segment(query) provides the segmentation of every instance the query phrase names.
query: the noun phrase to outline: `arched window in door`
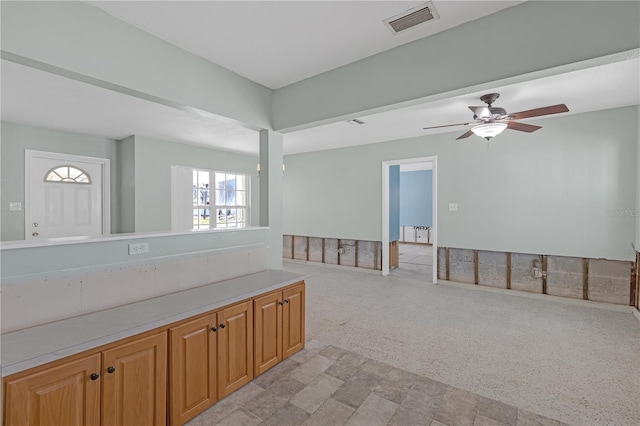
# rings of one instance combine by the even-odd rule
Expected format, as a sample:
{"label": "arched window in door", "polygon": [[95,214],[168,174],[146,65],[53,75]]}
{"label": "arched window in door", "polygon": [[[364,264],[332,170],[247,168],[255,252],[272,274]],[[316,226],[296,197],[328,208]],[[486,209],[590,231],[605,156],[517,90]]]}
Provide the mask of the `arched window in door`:
{"label": "arched window in door", "polygon": [[91,182],[90,176],[84,171],[80,169],[73,166],[66,165],[54,168],[47,172],[45,176],[45,182],[71,183],[90,184]]}

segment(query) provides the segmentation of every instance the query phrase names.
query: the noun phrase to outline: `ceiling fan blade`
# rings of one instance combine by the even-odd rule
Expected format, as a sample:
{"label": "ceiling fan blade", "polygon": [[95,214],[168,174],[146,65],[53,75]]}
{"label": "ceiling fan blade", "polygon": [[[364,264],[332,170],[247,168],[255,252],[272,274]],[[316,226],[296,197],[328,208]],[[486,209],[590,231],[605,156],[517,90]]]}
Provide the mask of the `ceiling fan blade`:
{"label": "ceiling fan blade", "polygon": [[471,122],[466,122],[468,123],[462,123],[446,125],[437,126],[427,127],[422,129],[433,129],[447,127],[459,126],[466,125],[475,124]]}
{"label": "ceiling fan blade", "polygon": [[470,130],[465,133],[457,138],[455,139],[457,140],[467,138],[472,135],[475,134]]}
{"label": "ceiling fan blade", "polygon": [[565,104],[560,104],[556,105],[550,106],[514,113],[510,113],[509,116],[513,117],[514,120],[518,120],[522,119],[535,117],[554,114],[568,112],[569,110]]}
{"label": "ceiling fan blade", "polygon": [[508,123],[507,121],[507,128],[514,130],[526,132],[531,133],[543,127],[540,126],[532,125],[513,121],[509,121]]}
{"label": "ceiling fan blade", "polygon": [[492,114],[489,108],[485,106],[469,106],[469,109],[473,112],[476,117],[481,118],[491,118]]}

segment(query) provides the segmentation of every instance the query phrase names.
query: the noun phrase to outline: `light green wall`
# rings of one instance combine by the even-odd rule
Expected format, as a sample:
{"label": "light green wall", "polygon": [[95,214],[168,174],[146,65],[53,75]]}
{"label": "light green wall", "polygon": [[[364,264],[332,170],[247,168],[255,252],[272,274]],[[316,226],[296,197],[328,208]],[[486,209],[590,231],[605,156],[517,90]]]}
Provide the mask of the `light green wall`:
{"label": "light green wall", "polygon": [[[104,241],[76,244],[37,247],[33,248],[3,250],[0,257],[0,267],[2,271],[2,282],[6,283],[16,279],[20,281],[41,274],[53,277],[60,274],[77,273],[77,270],[87,268],[83,272],[87,273],[91,272],[95,273],[108,268],[112,265],[127,263],[146,263],[166,260],[166,256],[172,256],[191,253],[196,254],[203,251],[264,243],[268,237],[268,229],[257,229],[253,230],[209,232],[184,235],[177,234],[151,238],[146,238],[142,235],[134,236],[126,240]],[[128,256],[128,243],[145,242],[149,243],[149,253]],[[148,273],[155,273],[152,267]]]}
{"label": "light green wall", "polygon": [[8,52],[175,102],[179,104],[197,108],[260,127],[270,127],[271,90],[238,75],[224,68],[192,54],[135,27],[125,23],[92,6],[81,2],[53,1],[23,1],[19,2],[1,1],[1,28],[2,50]]}
{"label": "light green wall", "polygon": [[[1,122],[0,134],[1,138],[0,149],[2,179],[0,199],[1,231],[0,241],[24,240],[25,172],[24,165],[26,149],[96,157],[109,159],[111,168],[111,224],[113,232],[119,229],[119,221],[117,173],[117,157],[115,140],[28,126],[7,122]],[[23,211],[9,211],[9,203],[15,201],[23,203]]]}
{"label": "light green wall", "polygon": [[257,226],[259,222],[259,186],[256,168],[258,156],[245,155],[136,136],[132,136],[119,141],[11,123],[2,122],[0,152],[2,159],[2,177],[1,210],[2,241],[24,240],[24,210],[10,213],[8,206],[10,201],[24,202],[24,150],[29,149],[105,158],[111,160],[111,201],[112,233],[169,231],[171,227],[171,165],[247,173],[251,175],[250,192],[251,196],[250,225]]}
{"label": "light green wall", "polygon": [[474,85],[637,48],[640,44],[640,1],[529,1],[524,3],[423,39],[415,41],[276,90],[273,95],[273,129],[282,131],[337,117],[353,116],[375,109],[388,109],[392,105]]}
{"label": "light green wall", "polygon": [[128,233],[135,232],[135,137],[133,135],[117,142],[117,146],[118,162],[117,167],[118,173],[117,180],[120,197],[118,201],[118,207],[120,214],[120,227],[119,232]]}
{"label": "light green wall", "polygon": [[[288,169],[284,181],[284,234],[366,240],[381,240],[381,161],[430,156],[438,156],[438,236],[440,245],[450,247],[628,260],[635,256],[631,248],[637,220],[630,215],[616,216],[607,212],[635,208],[638,131],[638,106],[533,121],[544,127],[531,135],[508,130],[488,143],[476,136],[456,142],[457,132],[284,157]],[[459,205],[459,212],[448,212],[448,203]]]}
{"label": "light green wall", "polygon": [[[256,167],[259,160],[258,156],[244,155],[154,139],[139,136],[135,136],[135,226],[136,232],[164,231],[171,229],[171,166],[175,165],[188,167],[247,173],[251,175],[250,191],[251,199],[251,225],[257,226],[259,222],[259,186]],[[256,145],[259,143],[256,137]]]}

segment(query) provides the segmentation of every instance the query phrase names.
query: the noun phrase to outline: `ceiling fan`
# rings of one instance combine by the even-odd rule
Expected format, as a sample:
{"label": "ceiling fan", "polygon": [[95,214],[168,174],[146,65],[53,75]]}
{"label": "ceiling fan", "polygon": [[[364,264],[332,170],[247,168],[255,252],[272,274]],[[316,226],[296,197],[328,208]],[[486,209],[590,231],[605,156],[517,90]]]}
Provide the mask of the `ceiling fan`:
{"label": "ceiling fan", "polygon": [[501,96],[497,93],[490,93],[480,97],[481,102],[486,102],[487,106],[468,106],[474,115],[471,122],[429,127],[423,129],[430,129],[466,125],[475,125],[471,129],[455,139],[463,139],[475,134],[488,140],[499,134],[506,129],[521,131],[531,133],[542,127],[518,122],[517,120],[561,113],[570,111],[565,104],[561,104],[528,110],[515,113],[507,113],[504,108],[491,106]]}

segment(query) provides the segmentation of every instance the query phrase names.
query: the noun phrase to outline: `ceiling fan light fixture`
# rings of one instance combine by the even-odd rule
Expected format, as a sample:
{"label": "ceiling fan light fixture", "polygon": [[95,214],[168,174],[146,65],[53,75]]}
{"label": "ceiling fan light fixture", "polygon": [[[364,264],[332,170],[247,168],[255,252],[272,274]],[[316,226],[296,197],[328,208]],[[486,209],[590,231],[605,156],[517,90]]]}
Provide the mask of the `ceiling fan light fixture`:
{"label": "ceiling fan light fixture", "polygon": [[496,136],[501,133],[507,128],[507,124],[503,123],[486,123],[473,127],[471,130],[473,133],[479,136],[488,140]]}

